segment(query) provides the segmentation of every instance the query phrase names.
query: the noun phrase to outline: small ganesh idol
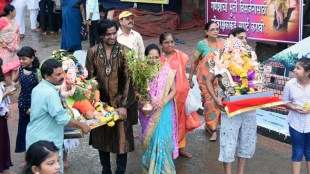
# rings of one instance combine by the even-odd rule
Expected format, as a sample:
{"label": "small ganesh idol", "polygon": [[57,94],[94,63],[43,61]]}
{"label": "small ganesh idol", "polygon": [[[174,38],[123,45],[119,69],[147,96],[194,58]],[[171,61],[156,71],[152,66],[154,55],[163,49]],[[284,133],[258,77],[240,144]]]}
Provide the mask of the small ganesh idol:
{"label": "small ganesh idol", "polygon": [[[226,97],[234,95],[246,94],[250,92],[261,91],[263,87],[264,80],[262,72],[263,72],[259,65],[259,64],[256,60],[256,55],[254,51],[249,54],[248,50],[242,42],[242,41],[232,36],[227,39],[227,40],[222,50],[221,50],[214,55],[216,55],[213,59],[213,68],[216,72],[215,71],[216,75],[222,77],[219,81],[220,86],[223,90],[223,92]],[[212,68],[212,62],[211,65]]]}

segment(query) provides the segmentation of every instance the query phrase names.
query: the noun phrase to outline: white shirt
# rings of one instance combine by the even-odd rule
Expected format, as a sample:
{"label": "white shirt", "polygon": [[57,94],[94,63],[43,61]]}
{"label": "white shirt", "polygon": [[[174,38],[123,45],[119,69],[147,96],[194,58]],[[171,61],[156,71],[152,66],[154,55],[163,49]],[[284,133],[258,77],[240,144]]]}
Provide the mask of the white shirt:
{"label": "white shirt", "polygon": [[137,55],[139,54],[141,58],[144,58],[144,52],[145,50],[143,40],[141,35],[137,32],[133,30],[130,31],[129,35],[125,34],[121,29],[120,27],[119,30],[117,32],[117,41],[121,44],[126,46],[131,49],[135,50],[135,57],[139,56]]}
{"label": "white shirt", "polygon": [[98,0],[87,0],[86,3],[86,20],[90,19],[89,18],[89,14],[92,13],[94,14],[92,14],[92,18],[91,20],[93,21],[98,20],[100,19],[99,6]]}
{"label": "white shirt", "polygon": [[[286,83],[283,94],[282,99],[285,104],[290,103],[300,108],[303,108],[304,103],[308,102],[309,104],[310,102],[310,85],[309,85],[305,88],[304,88],[299,84],[298,83],[296,78],[293,78]],[[289,114],[288,115],[287,120],[290,126],[297,131],[301,133],[309,133],[310,131],[310,114],[302,114],[298,112],[291,110],[289,110]]]}

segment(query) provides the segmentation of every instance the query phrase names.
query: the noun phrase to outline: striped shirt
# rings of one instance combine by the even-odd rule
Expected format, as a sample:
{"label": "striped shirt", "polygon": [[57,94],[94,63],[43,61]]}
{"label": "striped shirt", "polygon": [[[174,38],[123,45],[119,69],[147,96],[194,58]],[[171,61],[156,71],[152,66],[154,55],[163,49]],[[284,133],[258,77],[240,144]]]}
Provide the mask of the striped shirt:
{"label": "striped shirt", "polygon": [[[285,104],[290,103],[300,108],[303,108],[305,103],[310,103],[310,85],[309,85],[305,88],[303,87],[299,84],[298,83],[296,78],[292,79],[286,83],[283,94],[282,99]],[[291,127],[297,131],[302,133],[306,133],[310,132],[310,114],[302,114],[298,112],[289,109],[289,113],[287,119],[288,123]]]}

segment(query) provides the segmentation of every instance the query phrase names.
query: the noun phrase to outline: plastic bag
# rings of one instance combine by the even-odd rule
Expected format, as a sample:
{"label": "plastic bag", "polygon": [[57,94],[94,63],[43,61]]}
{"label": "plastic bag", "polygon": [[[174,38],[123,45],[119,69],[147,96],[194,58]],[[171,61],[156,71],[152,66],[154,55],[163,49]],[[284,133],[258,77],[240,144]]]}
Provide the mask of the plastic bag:
{"label": "plastic bag", "polygon": [[193,112],[197,111],[199,108],[199,104],[196,98],[192,95],[190,91],[189,90],[188,95],[186,99],[185,106],[185,114],[188,115],[192,113]]}

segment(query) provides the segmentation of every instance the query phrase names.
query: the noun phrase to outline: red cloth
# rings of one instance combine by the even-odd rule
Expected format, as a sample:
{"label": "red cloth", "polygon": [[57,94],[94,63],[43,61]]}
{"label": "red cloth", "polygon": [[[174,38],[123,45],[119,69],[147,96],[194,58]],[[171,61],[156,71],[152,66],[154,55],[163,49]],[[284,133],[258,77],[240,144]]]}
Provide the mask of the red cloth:
{"label": "red cloth", "polygon": [[[182,23],[178,14],[174,12],[169,11],[159,12],[152,12],[143,10],[131,9],[125,9],[129,11],[130,11],[136,15],[135,20],[135,25],[134,29],[142,35],[147,36],[158,36],[164,32],[165,31],[172,31],[180,29],[188,29],[196,27],[200,27],[204,26],[204,19],[202,19],[199,13],[200,12],[195,11],[193,15],[193,20],[186,22]],[[118,17],[121,12],[126,10],[115,10],[113,19],[118,22]]]}
{"label": "red cloth", "polygon": [[228,117],[231,117],[241,113],[249,111],[273,106],[281,105],[285,104],[277,97],[263,97],[261,98],[254,98],[236,101],[232,102],[222,101],[222,103],[225,107]]}

